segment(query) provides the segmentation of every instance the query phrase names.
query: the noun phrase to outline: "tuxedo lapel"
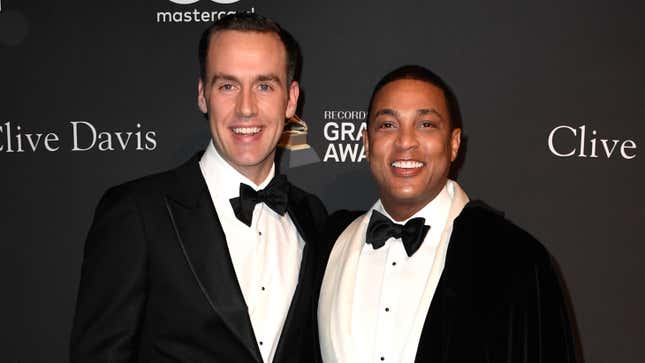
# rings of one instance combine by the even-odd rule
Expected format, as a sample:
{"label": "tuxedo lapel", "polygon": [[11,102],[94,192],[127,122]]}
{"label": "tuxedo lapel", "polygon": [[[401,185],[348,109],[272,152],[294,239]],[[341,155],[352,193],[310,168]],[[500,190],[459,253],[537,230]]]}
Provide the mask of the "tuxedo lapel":
{"label": "tuxedo lapel", "polygon": [[[465,318],[457,314],[464,313],[457,308],[458,304],[468,300],[469,291],[463,291],[463,278],[469,276],[470,262],[469,254],[462,250],[468,245],[463,243],[463,239],[468,237],[461,235],[468,232],[458,228],[458,217],[468,202],[468,198],[461,188],[455,183],[455,193],[449,214],[447,224],[441,238],[441,243],[447,243],[445,262],[435,291],[431,299],[431,303],[426,315],[417,350],[415,362],[446,362],[449,357],[450,346],[454,332],[457,320]],[[436,265],[440,261],[435,261]]]}
{"label": "tuxedo lapel", "polygon": [[196,161],[178,171],[178,179],[181,185],[180,191],[166,198],[166,205],[180,246],[201,290],[211,307],[231,331],[243,344],[256,361],[261,362],[261,355],[258,349],[245,302],[239,285],[228,249],[225,235],[212,203],[211,198]]}
{"label": "tuxedo lapel", "polygon": [[447,263],[434,295],[427,315],[424,324],[416,354],[415,362],[445,362],[448,357],[447,352],[450,344],[457,316],[455,316],[455,303],[457,300],[457,292],[452,283],[451,274],[453,266]]}
{"label": "tuxedo lapel", "polygon": [[469,333],[465,331],[458,332],[457,329],[468,329],[472,323],[471,318],[477,307],[473,305],[473,298],[471,277],[473,273],[473,257],[472,245],[473,237],[470,229],[460,227],[459,220],[455,220],[455,229],[451,237],[444,270],[425,321],[416,357],[416,362],[434,361],[441,362],[453,362],[460,361],[460,357],[464,354],[455,339]]}
{"label": "tuxedo lapel", "polygon": [[364,242],[365,234],[371,213],[368,212],[354,220],[339,236],[329,257],[321,287],[318,308],[318,315],[320,343],[323,361],[335,362],[340,361],[360,361],[360,352],[356,352],[353,346],[351,323],[352,321],[353,297],[360,252]]}
{"label": "tuxedo lapel", "polygon": [[274,361],[279,362],[287,360],[289,353],[289,347],[286,341],[290,341],[296,337],[289,338],[290,333],[295,326],[301,324],[312,324],[313,322],[302,321],[311,316],[302,314],[302,309],[306,311],[314,304],[311,300],[311,294],[313,274],[313,264],[315,260],[316,248],[314,241],[316,228],[309,208],[297,203],[298,198],[294,194],[293,188],[291,188],[289,194],[289,200],[287,211],[299,234],[303,239],[305,243],[303,250],[298,278],[298,283],[294,292],[276,350]]}
{"label": "tuxedo lapel", "polygon": [[294,188],[290,188],[289,193],[289,201],[287,207],[287,211],[298,232],[305,242],[305,246],[312,244],[307,242],[315,241],[315,237],[316,230],[311,212],[307,206],[303,206],[302,203],[299,203],[299,199]]}

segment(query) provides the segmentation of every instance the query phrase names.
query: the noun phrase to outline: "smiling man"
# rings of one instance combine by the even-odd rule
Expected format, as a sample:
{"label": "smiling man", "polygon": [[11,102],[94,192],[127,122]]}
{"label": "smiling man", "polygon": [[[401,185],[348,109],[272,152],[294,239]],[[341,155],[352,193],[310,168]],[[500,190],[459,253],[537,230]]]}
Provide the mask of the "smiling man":
{"label": "smiling man", "polygon": [[471,202],[458,183],[448,178],[451,167],[459,152],[462,128],[457,99],[446,83],[429,70],[418,66],[404,66],[389,73],[376,85],[370,101],[367,127],[362,136],[371,171],[378,187],[379,199],[367,213],[353,220],[346,214],[338,214],[331,218],[327,233],[335,243],[329,257],[319,298],[318,317],[321,349],[324,362],[574,362],[576,352],[565,298],[551,258],[543,246],[529,235],[480,202]]}
{"label": "smiling man", "polygon": [[240,14],[224,17],[204,32],[199,45],[200,74],[197,99],[199,108],[208,117],[212,141],[204,152],[176,169],[111,188],[102,198],[87,239],[71,342],[71,362],[309,362],[319,355],[315,331],[314,278],[319,259],[315,242],[327,212],[317,198],[288,183],[284,176],[275,175],[274,154],[286,120],[294,115],[300,89],[295,78],[299,64],[298,48],[292,37],[272,20],[253,14]]}

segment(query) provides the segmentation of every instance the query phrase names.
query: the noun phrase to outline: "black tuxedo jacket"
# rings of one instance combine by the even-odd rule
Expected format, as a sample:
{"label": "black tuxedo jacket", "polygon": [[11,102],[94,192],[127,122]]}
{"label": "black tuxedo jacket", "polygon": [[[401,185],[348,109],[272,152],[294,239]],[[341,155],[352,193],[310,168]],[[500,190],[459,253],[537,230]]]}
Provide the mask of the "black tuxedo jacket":
{"label": "black tuxedo jacket", "polygon": [[[576,362],[577,350],[567,300],[552,258],[541,244],[527,233],[506,220],[501,214],[492,210],[480,202],[469,202],[454,222],[443,271],[428,312],[417,351],[415,362],[450,363],[478,362],[497,363],[521,363],[538,362],[543,363]],[[333,242],[347,225],[358,216],[356,212],[342,212],[331,215],[326,231],[326,239],[331,242],[325,250],[324,256],[328,256]]]}
{"label": "black tuxedo jacket", "polygon": [[[261,356],[228,250],[224,234],[198,164],[199,155],[179,168],[118,186],[107,191],[100,202],[86,242],[76,311],[71,338],[71,362],[99,362],[262,362]],[[320,252],[315,240],[326,217],[326,211],[318,198],[291,185],[287,211],[305,242],[298,281],[273,362],[298,362],[309,361],[318,354],[314,300],[315,271]]]}

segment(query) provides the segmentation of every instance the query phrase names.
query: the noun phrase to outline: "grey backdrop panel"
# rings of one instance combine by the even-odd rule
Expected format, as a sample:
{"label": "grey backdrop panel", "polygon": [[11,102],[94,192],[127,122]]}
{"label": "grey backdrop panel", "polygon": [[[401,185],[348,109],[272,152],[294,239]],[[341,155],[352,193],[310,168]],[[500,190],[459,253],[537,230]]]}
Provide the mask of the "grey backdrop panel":
{"label": "grey backdrop panel", "polygon": [[[197,40],[206,23],[194,21],[194,14],[252,10],[276,18],[300,40],[305,60],[302,81],[305,96],[300,113],[310,126],[309,142],[322,161],[286,170],[291,180],[320,196],[331,211],[341,208],[368,208],[376,198],[366,163],[355,154],[361,148],[356,136],[362,114],[345,112],[364,110],[373,85],[384,72],[404,63],[422,63],[444,76],[460,98],[468,137],[466,159],[458,179],[472,198],[483,198],[542,241],[559,262],[571,296],[587,362],[640,362],[645,356],[645,293],[643,289],[645,246],[637,229],[643,215],[645,171],[640,153],[645,129],[644,82],[645,47],[643,43],[645,4],[641,1],[389,1],[239,1],[228,6],[207,0],[184,6],[165,0],[88,2],[79,0],[67,2],[2,0],[0,4],[0,107],[1,225],[0,282],[4,288],[1,301],[0,360],[10,362],[65,362],[79,274],[83,244],[98,199],[106,187],[180,164],[208,141],[207,125],[196,108]],[[133,134],[124,151],[116,135]]]}

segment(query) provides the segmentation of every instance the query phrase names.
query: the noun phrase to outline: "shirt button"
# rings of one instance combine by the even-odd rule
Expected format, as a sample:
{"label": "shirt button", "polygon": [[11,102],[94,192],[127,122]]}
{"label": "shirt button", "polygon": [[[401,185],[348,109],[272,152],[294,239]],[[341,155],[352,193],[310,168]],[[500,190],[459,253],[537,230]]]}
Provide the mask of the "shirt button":
{"label": "shirt button", "polygon": [[389,307],[386,307],[385,310],[387,312],[391,311],[390,310]]}
{"label": "shirt button", "polygon": [[262,236],[262,232],[258,232],[259,236]]}
{"label": "shirt button", "polygon": [[265,291],[266,290],[264,286],[262,286],[261,289],[263,291]]}
{"label": "shirt button", "polygon": [[385,359],[382,355],[380,358],[381,361],[384,361]]}
{"label": "shirt button", "polygon": [[396,262],[392,262],[392,266],[396,266],[397,263]]}

